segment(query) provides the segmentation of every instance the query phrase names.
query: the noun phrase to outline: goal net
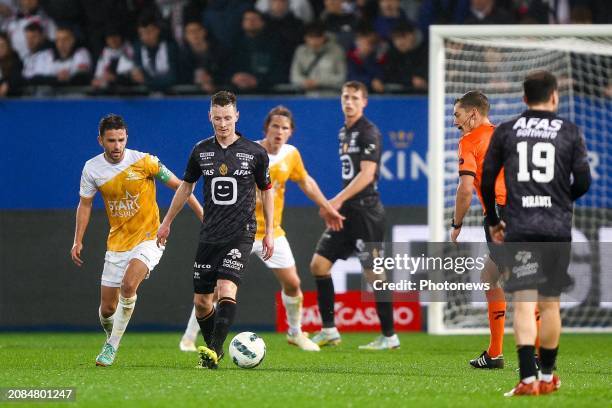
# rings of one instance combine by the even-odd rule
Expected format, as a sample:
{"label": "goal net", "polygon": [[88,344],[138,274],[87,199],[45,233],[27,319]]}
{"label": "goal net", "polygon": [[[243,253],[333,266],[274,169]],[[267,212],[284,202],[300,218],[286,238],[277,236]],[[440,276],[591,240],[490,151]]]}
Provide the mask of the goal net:
{"label": "goal net", "polygon": [[[528,73],[536,69],[546,69],[558,76],[560,99],[559,115],[576,123],[584,132],[594,181],[587,195],[576,202],[573,233],[573,241],[587,243],[582,246],[591,258],[589,270],[579,272],[588,275],[569,297],[562,297],[562,316],[564,329],[579,331],[612,331],[612,305],[609,301],[612,293],[612,255],[604,247],[612,238],[612,26],[432,26],[430,34],[429,151],[429,196],[428,221],[431,242],[447,242],[458,180],[457,149],[460,133],[453,125],[453,104],[455,99],[470,90],[482,90],[488,97],[491,105],[490,120],[497,124],[519,114],[526,109],[522,99],[522,81]],[[469,293],[449,293],[443,301],[429,303],[428,332],[441,334],[487,332],[488,324],[484,297],[478,299]],[[474,195],[470,211],[464,219],[461,237],[464,241],[484,241],[481,206]],[[569,273],[576,273],[574,262]],[[473,276],[459,279],[479,279]]]}

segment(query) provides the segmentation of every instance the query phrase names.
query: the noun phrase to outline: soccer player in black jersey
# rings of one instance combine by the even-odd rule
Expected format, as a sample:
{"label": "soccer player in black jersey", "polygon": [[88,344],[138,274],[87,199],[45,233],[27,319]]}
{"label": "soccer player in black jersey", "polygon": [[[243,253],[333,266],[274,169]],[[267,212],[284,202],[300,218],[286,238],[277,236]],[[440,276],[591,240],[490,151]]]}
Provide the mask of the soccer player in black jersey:
{"label": "soccer player in black jersey", "polygon": [[[190,154],[183,180],[176,192],[171,205],[158,231],[158,244],[164,244],[170,233],[170,225],[193,190],[196,182],[203,176],[204,216],[193,272],[194,290],[194,302],[197,317],[206,345],[198,348],[201,367],[216,368],[223,354],[223,345],[236,313],[236,293],[246,269],[257,227],[255,216],[255,202],[256,187],[261,191],[265,225],[265,235],[262,241],[262,254],[265,261],[273,255],[273,197],[269,173],[267,152],[262,146],[243,137],[235,128],[239,115],[236,106],[236,96],[230,92],[220,91],[212,96],[209,116],[215,135],[197,143]],[[217,308],[213,304],[213,295],[216,286],[218,299]]]}
{"label": "soccer player in black jersey", "polygon": [[[508,241],[506,251],[510,267],[505,287],[506,292],[513,292],[514,326],[521,380],[506,396],[547,394],[556,391],[560,386],[559,378],[553,374],[558,348],[561,326],[559,296],[573,284],[567,272],[569,266],[573,202],[587,192],[591,181],[590,171],[584,139],[578,127],[569,121],[556,115],[559,99],[556,77],[547,71],[537,71],[528,75],[524,81],[524,100],[529,108],[522,115],[498,126],[494,133],[484,162],[482,190],[487,219],[494,242]],[[505,211],[505,223],[500,221],[496,213],[494,187],[496,176],[504,166],[508,202]],[[539,381],[534,351],[536,324],[533,318],[536,304],[539,308],[541,320],[539,355],[542,375]]]}
{"label": "soccer player in black jersey", "polygon": [[[318,303],[323,329],[313,337],[313,341],[321,346],[339,344],[340,336],[334,321],[334,288],[330,271],[334,262],[339,259],[345,259],[356,252],[364,266],[365,277],[370,283],[375,279],[371,269],[372,255],[365,248],[365,243],[383,243],[385,228],[385,212],[378,193],[377,184],[381,154],[381,139],[379,129],[363,115],[368,95],[366,86],[362,82],[350,81],[342,86],[341,101],[345,122],[339,133],[339,153],[341,164],[341,172],[344,188],[329,202],[346,217],[344,228],[338,231],[325,230],[318,243],[310,265],[311,273],[315,276],[318,295]],[[381,323],[382,335],[372,342],[359,348],[363,349],[380,350],[400,347],[399,339],[394,331],[392,300],[385,297],[389,295],[380,291],[374,291],[378,316]]]}

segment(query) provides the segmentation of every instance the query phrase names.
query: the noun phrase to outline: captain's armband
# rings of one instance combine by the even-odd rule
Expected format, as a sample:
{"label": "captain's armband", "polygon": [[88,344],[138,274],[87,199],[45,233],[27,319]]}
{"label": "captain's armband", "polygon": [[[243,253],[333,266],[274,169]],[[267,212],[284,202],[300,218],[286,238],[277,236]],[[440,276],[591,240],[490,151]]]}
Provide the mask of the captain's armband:
{"label": "captain's armband", "polygon": [[158,180],[164,183],[167,183],[174,174],[166,167],[161,163],[159,165],[159,171],[155,176]]}

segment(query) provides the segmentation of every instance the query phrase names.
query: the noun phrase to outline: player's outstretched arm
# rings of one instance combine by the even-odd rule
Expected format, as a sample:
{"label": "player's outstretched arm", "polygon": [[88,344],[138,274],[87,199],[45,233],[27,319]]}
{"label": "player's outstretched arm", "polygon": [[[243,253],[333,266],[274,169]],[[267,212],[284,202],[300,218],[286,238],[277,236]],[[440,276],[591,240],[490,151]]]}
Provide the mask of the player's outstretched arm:
{"label": "player's outstretched arm", "polygon": [[184,181],[183,180],[176,190],[169,209],[164,218],[159,228],[157,235],[157,246],[165,245],[170,232],[170,226],[176,216],[184,206],[187,201],[192,194],[195,184]]}
{"label": "player's outstretched arm", "polygon": [[[199,220],[203,222],[203,217],[204,213],[201,205],[197,199],[194,194],[191,194],[187,200],[187,204],[193,211]],[[176,191],[181,184],[181,180],[177,178],[174,174],[171,173],[170,177],[165,181],[165,185],[170,188]]]}
{"label": "player's outstretched arm", "polygon": [[377,162],[366,160],[362,160],[360,164],[360,170],[352,181],[331,200],[330,201],[333,207],[338,210],[344,202],[357,194],[367,187],[367,186],[374,181],[377,168]]}
{"label": "player's outstretched arm", "polygon": [[315,180],[308,174],[305,178],[297,182],[297,183],[300,188],[308,198],[320,207],[319,215],[324,219],[327,227],[335,231],[341,230],[343,227],[343,220],[346,218],[338,212],[324,196]]}
{"label": "player's outstretched arm", "polygon": [[82,241],[88,224],[90,219],[93,201],[93,197],[86,198],[81,196],[76,213],[76,223],[74,241],[71,250],[71,257],[73,262],[78,266],[82,266],[83,262],[80,254],[83,246]]}
{"label": "player's outstretched arm", "polygon": [[457,239],[461,231],[461,226],[463,222],[463,219],[470,207],[472,197],[474,177],[466,174],[460,176],[459,183],[456,194],[455,207],[453,220],[455,225],[460,227],[452,227],[450,235],[452,242],[457,242]]}
{"label": "player's outstretched arm", "polygon": [[[181,182],[167,167],[160,163],[159,170],[155,177],[162,182],[168,187],[176,191],[179,186]],[[196,197],[192,194],[189,198],[187,202],[190,207],[195,213],[199,220],[203,221],[203,209]]]}
{"label": "player's outstretched arm", "polygon": [[262,257],[264,261],[270,259],[273,254],[274,246],[274,239],[273,235],[274,229],[273,221],[274,205],[274,196],[272,187],[265,190],[260,190],[265,224],[265,235],[262,241]]}

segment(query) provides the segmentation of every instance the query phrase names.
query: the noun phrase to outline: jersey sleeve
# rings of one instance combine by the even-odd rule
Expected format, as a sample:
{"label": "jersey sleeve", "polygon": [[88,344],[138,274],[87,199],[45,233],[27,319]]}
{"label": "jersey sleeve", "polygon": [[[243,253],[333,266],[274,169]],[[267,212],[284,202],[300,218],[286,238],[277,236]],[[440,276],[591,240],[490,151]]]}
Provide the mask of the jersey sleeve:
{"label": "jersey sleeve", "polygon": [[79,196],[86,198],[90,198],[94,196],[97,190],[97,187],[92,177],[89,173],[86,165],[83,169],[80,182],[80,187]]}
{"label": "jersey sleeve", "polygon": [[575,173],[582,172],[590,169],[589,165],[587,152],[584,137],[579,129],[577,129],[575,136],[572,163],[572,172]]}
{"label": "jersey sleeve", "polygon": [[496,128],[491,139],[489,147],[484,160],[483,167],[481,190],[487,221],[490,226],[498,225],[499,220],[495,206],[495,183],[498,175],[502,168],[504,160],[504,134],[501,126]]}
{"label": "jersey sleeve", "polygon": [[465,175],[470,175],[476,178],[477,170],[477,161],[475,156],[474,151],[468,141],[464,138],[459,141],[458,156],[458,170],[460,176]]}
{"label": "jersey sleeve", "polygon": [[193,183],[197,182],[202,174],[202,172],[198,163],[195,158],[196,152],[195,153],[195,146],[189,157],[185,172],[184,171],[183,180],[189,183]]}
{"label": "jersey sleeve", "polygon": [[258,158],[254,173],[255,181],[257,185],[260,190],[266,190],[270,189],[272,185],[271,182],[269,168],[269,159],[267,153],[263,149],[257,156]]}
{"label": "jersey sleeve", "polygon": [[158,158],[155,156],[148,154],[145,156],[144,163],[144,170],[148,177],[154,177],[158,175],[162,166]]}
{"label": "jersey sleeve", "polygon": [[308,175],[308,174],[303,163],[303,161],[299,152],[296,148],[292,154],[292,165],[291,172],[289,177],[292,181],[297,182],[304,180]]}
{"label": "jersey sleeve", "polygon": [[360,160],[379,162],[380,161],[381,153],[381,142],[380,133],[376,127],[372,127],[366,131],[365,131],[360,134],[359,142],[361,150]]}

